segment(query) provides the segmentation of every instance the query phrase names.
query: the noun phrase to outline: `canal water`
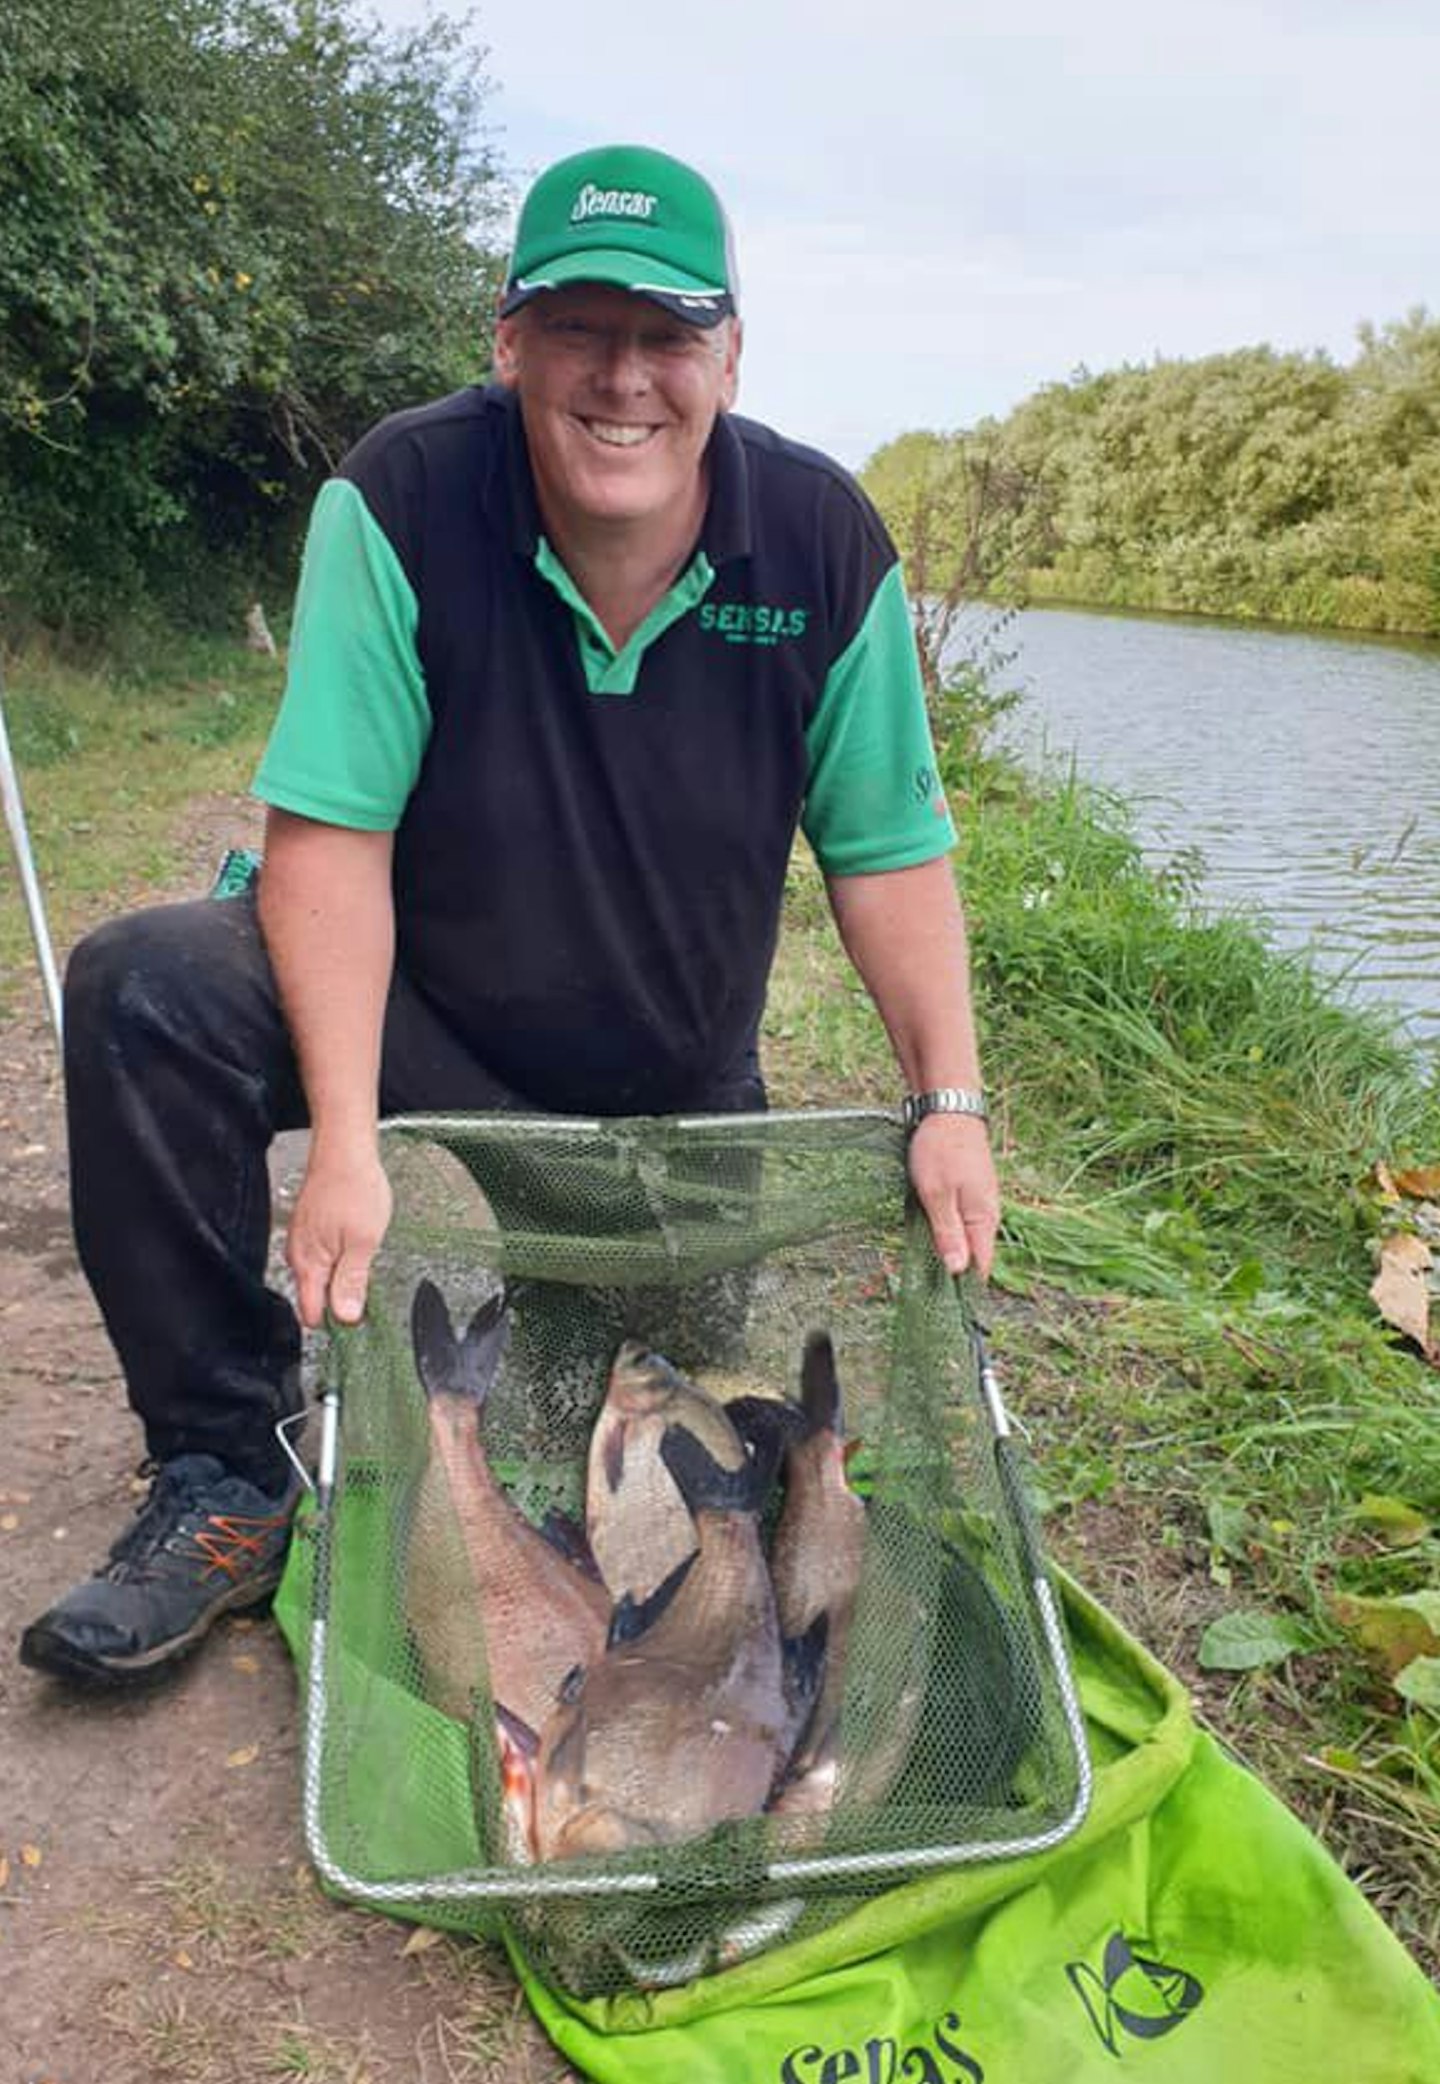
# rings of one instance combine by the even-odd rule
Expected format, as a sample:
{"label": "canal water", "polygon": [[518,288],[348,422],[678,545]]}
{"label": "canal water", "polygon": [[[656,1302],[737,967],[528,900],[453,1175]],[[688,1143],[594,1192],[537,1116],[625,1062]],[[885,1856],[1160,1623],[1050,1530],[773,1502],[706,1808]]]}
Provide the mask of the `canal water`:
{"label": "canal water", "polygon": [[1202,895],[1211,907],[1242,907],[1263,917],[1278,944],[1308,949],[1344,993],[1390,1006],[1426,1051],[1440,1051],[1440,645],[1407,645],[1176,620],[1031,609],[1005,632],[1006,647],[1017,654],[1005,684],[1024,686],[1025,701],[1003,724],[1004,739],[1033,767],[1067,765],[1129,798],[1146,855],[1159,863],[1189,848],[1203,856]]}

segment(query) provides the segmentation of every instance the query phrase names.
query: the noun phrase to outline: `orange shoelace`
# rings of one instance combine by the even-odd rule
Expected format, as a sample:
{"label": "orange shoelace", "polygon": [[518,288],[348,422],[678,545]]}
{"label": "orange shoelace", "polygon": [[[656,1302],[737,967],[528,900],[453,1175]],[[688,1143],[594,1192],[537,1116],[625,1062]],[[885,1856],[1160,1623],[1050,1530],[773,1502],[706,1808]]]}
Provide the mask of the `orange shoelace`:
{"label": "orange shoelace", "polygon": [[238,1516],[212,1515],[195,1534],[195,1548],[206,1560],[208,1567],[237,1578],[246,1559],[257,1556],[263,1551],[266,1536],[276,1531],[282,1524],[282,1516],[277,1514],[261,1519]]}

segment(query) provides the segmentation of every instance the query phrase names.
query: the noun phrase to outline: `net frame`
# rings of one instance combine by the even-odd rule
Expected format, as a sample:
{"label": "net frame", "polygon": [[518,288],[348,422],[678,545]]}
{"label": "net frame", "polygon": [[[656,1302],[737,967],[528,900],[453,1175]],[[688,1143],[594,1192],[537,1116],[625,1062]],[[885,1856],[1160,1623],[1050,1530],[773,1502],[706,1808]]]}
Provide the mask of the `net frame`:
{"label": "net frame", "polygon": [[[758,1901],[726,1927],[726,1959],[736,1960],[772,1944],[793,1927],[811,1893],[892,1885],[949,1867],[1018,1858],[1051,1849],[1075,1833],[1089,1810],[1094,1778],[1060,1611],[1027,1493],[1016,1435],[974,1306],[967,1306],[981,1409],[988,1428],[988,1448],[1033,1607],[1034,1644],[1057,1702],[1074,1785],[1068,1804],[1037,1827],[930,1844],[856,1850],[786,1852],[767,1857],[752,1874]],[[325,1819],[325,1793],[334,1737],[330,1643],[336,1557],[336,1497],[341,1472],[343,1385],[333,1367],[323,1383],[312,1533],[313,1573],[304,1694],[303,1823],[307,1853],[324,1884],[352,1902],[412,1917],[484,1905],[501,1914],[549,1904],[665,1899],[673,1880],[661,1867],[628,1860],[619,1871],[583,1871],[562,1860],[539,1866],[491,1864],[396,1881],[356,1872],[332,1843]],[[640,1125],[625,1122],[511,1114],[502,1116],[406,1115],[381,1125],[382,1147],[407,1139],[446,1140],[484,1127],[530,1146],[582,1136],[606,1137]],[[902,1178],[905,1137],[897,1116],[869,1109],[772,1110],[763,1117],[701,1115],[671,1119],[664,1127],[677,1133],[721,1133],[760,1119],[777,1130],[791,1123],[807,1132],[880,1125],[893,1134]],[[654,1986],[687,1980],[714,1961],[687,1954],[670,1961],[646,1960],[644,1979]]]}

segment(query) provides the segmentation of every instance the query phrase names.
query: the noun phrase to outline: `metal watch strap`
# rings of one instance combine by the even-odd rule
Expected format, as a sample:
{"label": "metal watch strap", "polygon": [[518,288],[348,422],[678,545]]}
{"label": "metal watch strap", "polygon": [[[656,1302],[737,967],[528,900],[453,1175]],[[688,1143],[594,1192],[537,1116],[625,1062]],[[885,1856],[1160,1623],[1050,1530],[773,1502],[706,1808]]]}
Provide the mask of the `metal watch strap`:
{"label": "metal watch strap", "polygon": [[988,1119],[988,1110],[984,1093],[978,1090],[948,1087],[908,1094],[902,1102],[902,1119],[907,1130],[913,1132],[928,1115],[940,1113],[967,1115],[984,1120]]}

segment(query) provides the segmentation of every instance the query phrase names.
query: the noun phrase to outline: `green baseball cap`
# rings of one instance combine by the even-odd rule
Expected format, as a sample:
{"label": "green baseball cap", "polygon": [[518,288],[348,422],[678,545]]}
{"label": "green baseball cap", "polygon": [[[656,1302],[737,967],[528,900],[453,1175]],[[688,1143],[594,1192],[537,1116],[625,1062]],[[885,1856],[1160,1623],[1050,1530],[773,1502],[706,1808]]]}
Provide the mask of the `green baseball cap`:
{"label": "green baseball cap", "polygon": [[638,145],[613,145],[586,150],[555,163],[535,180],[522,206],[500,311],[505,317],[543,291],[574,283],[604,283],[644,295],[678,316],[699,326],[712,326],[736,310],[738,287],[729,222],[714,189],[698,172],[666,154]]}

